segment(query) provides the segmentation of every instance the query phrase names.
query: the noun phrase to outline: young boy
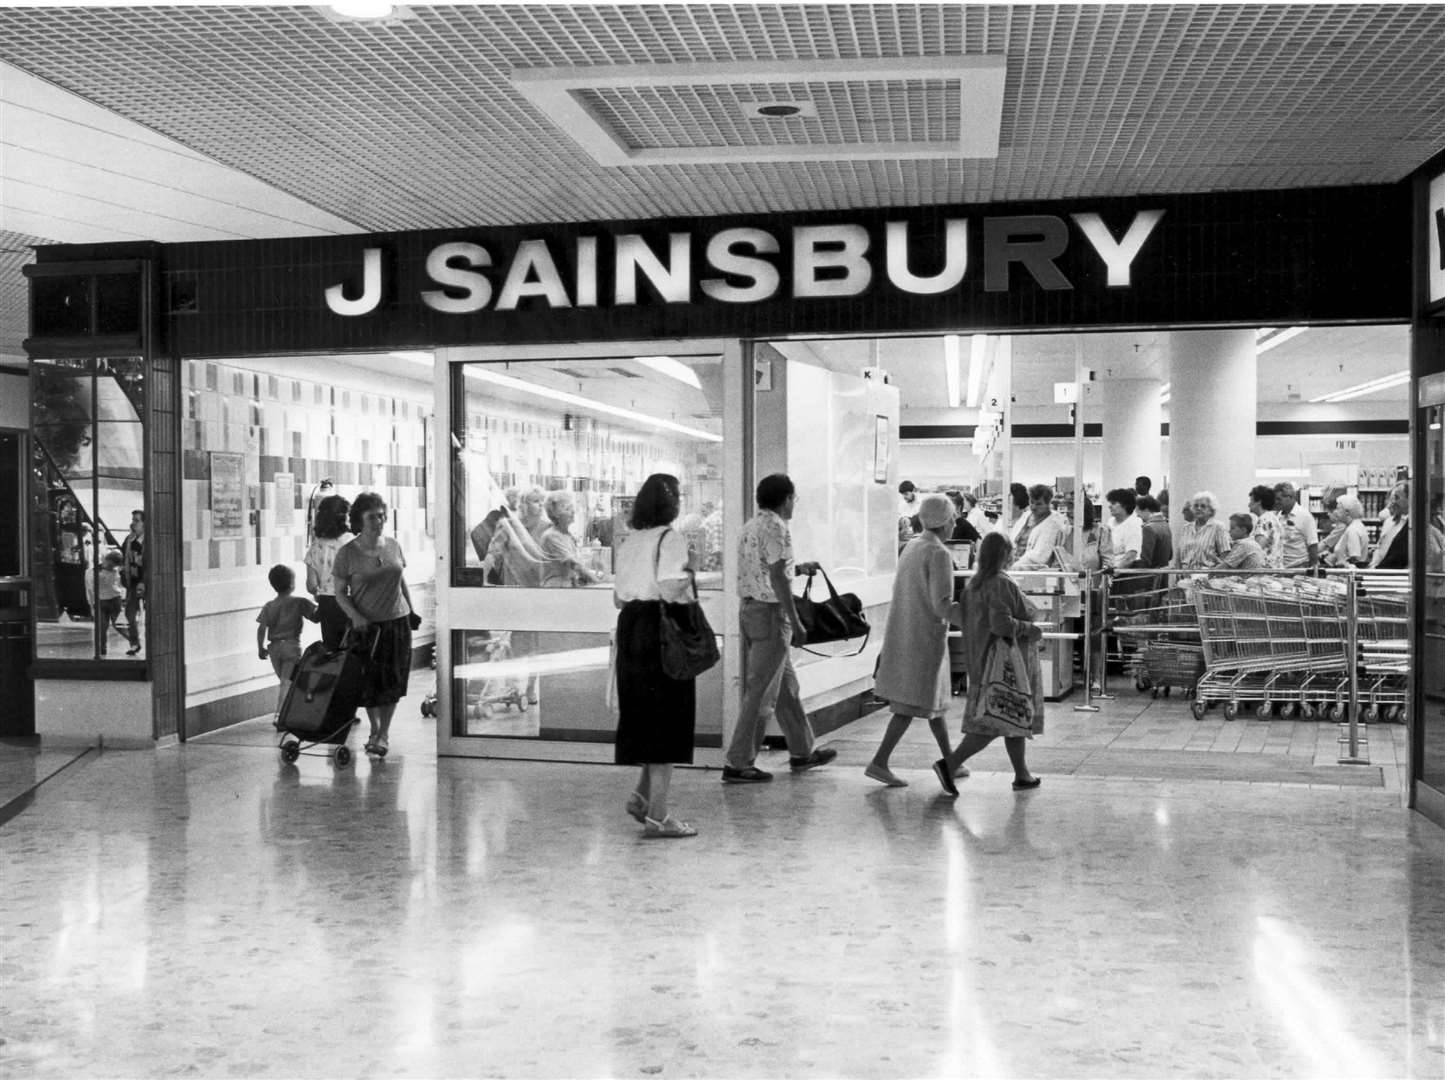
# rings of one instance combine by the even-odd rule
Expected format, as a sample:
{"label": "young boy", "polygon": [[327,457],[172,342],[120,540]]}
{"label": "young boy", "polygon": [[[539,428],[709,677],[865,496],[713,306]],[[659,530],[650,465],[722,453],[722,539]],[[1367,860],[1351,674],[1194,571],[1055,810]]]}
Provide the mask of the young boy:
{"label": "young boy", "polygon": [[121,581],[122,556],[119,551],[109,550],[102,558],[96,581],[88,573],[85,578],[86,594],[92,608],[99,613],[102,629],[100,655],[107,655],[109,634],[112,629],[121,632],[115,624],[121,613],[125,591]]}
{"label": "young boy", "polygon": [[[263,606],[257,617],[257,641],[259,659],[270,659],[280,683],[277,702],[278,723],[280,709],[296,663],[301,655],[299,640],[303,619],[319,622],[318,608],[310,599],[294,596],[295,574],[287,565],[277,564],[268,572],[268,580],[277,595]],[[269,649],[266,643],[269,631]]]}

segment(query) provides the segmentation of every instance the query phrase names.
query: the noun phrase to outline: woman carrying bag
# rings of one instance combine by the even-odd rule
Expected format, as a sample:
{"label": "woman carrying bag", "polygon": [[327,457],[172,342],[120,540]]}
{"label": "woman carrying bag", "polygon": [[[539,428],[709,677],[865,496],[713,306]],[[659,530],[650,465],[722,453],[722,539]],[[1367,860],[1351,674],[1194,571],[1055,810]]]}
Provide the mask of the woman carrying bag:
{"label": "woman carrying bag", "polygon": [[951,753],[944,717],[952,696],[947,647],[948,618],[953,608],[954,567],[943,537],[951,534],[955,518],[954,507],[947,495],[931,494],[921,499],[917,515],[923,531],[906,545],[899,559],[874,689],[876,696],[889,702],[893,715],[875,755],[864,775],[891,788],[908,785],[889,768],[890,755],[916,716],[926,719],[943,755]]}
{"label": "woman carrying bag", "polygon": [[696,829],[670,814],[668,800],[673,764],[692,762],[695,719],[695,680],[669,678],[662,666],[663,603],[684,604],[693,598],[687,538],[669,526],[679,514],[680,494],[676,477],[655,473],[645,480],[635,500],[629,524],[630,533],[617,549],[613,599],[618,609],[615,664],[619,716],[615,747],[615,763],[642,766],[637,787],[626,803],[626,812],[644,826],[648,838],[682,838],[696,835]]}
{"label": "woman carrying bag", "polygon": [[933,764],[934,772],[945,792],[952,797],[959,794],[953,775],[961,764],[1003,734],[1007,753],[1014,770],[1013,790],[1036,789],[1042,782],[1027,769],[1025,741],[1043,730],[1042,684],[1037,646],[1043,632],[1034,624],[1035,610],[1006,572],[1012,548],[1007,537],[993,532],[982,540],[975,574],[964,591],[961,603],[969,689],[965,706],[962,742],[950,753]]}

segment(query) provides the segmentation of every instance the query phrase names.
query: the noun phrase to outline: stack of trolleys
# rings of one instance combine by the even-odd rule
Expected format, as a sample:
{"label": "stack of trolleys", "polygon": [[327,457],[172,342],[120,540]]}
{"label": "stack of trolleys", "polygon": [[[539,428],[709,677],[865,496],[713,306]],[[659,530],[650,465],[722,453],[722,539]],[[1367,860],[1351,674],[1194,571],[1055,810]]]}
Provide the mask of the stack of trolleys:
{"label": "stack of trolleys", "polygon": [[1198,719],[1212,703],[1223,702],[1226,719],[1232,720],[1251,705],[1259,719],[1268,719],[1277,707],[1280,718],[1316,719],[1326,709],[1342,702],[1341,686],[1348,687],[1343,590],[1336,582],[1300,577],[1219,578],[1197,587],[1195,594],[1206,667],[1192,711]]}
{"label": "stack of trolleys", "polygon": [[[1166,697],[1173,687],[1192,695],[1205,669],[1197,612],[1192,593],[1192,583],[1186,579],[1172,579],[1166,571],[1137,572],[1123,571],[1116,575],[1116,588],[1110,592],[1108,618],[1109,631],[1134,647],[1128,650],[1132,662],[1130,666],[1137,691],[1149,691],[1157,698],[1162,690]],[[1119,590],[1117,585],[1130,582],[1128,589]]]}
{"label": "stack of trolleys", "polygon": [[[1360,718],[1366,723],[1404,721],[1408,697],[1408,600],[1402,591],[1388,591],[1394,582],[1373,582],[1361,586],[1357,594],[1356,638],[1358,653],[1358,698],[1365,706]],[[1332,719],[1343,719],[1342,705],[1346,695],[1340,695],[1338,703],[1330,706]]]}

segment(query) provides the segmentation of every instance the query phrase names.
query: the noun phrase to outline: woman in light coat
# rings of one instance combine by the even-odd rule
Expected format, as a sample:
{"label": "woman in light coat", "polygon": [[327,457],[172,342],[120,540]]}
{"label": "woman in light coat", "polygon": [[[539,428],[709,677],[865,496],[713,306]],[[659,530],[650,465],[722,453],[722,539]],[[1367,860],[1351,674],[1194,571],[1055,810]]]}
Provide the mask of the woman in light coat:
{"label": "woman in light coat", "polygon": [[953,606],[954,569],[943,539],[951,533],[955,516],[953,504],[945,494],[931,494],[922,498],[917,515],[924,530],[907,544],[899,558],[882,650],[875,678],[875,695],[888,701],[894,712],[873,760],[864,771],[868,777],[893,788],[907,785],[888,768],[891,753],[916,717],[926,718],[943,755],[948,756],[950,747],[944,716],[952,694],[947,649],[948,618]]}

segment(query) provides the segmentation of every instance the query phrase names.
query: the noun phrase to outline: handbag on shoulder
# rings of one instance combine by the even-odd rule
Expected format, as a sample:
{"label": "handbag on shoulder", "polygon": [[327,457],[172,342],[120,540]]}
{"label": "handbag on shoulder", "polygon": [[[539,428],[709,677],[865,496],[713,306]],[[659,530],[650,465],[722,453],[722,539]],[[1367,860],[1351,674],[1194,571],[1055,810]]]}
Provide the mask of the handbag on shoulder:
{"label": "handbag on shoulder", "polygon": [[[671,603],[664,601],[659,604],[659,629],[662,670],[668,678],[679,681],[692,680],[718,663],[720,654],[715,635],[698,600],[695,579],[690,576],[694,599],[684,603]],[[657,573],[661,545],[669,529],[665,529],[659,538],[654,560],[654,579]]]}
{"label": "handbag on shoulder", "polygon": [[858,655],[866,646],[871,627],[862,613],[862,602],[856,594],[850,593],[839,594],[825,571],[819,568],[829,593],[827,600],[815,601],[810,597],[814,574],[808,573],[803,595],[795,600],[796,611],[807,637],[804,649],[808,645],[847,640],[862,636],[863,641],[854,653],[845,655]]}

